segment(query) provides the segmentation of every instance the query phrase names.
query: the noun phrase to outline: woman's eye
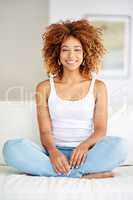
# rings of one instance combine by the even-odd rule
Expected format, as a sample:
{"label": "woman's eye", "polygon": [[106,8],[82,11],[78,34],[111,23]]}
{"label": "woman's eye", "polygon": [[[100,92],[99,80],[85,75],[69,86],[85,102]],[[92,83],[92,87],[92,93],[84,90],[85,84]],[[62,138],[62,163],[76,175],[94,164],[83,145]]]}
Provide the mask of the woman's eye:
{"label": "woman's eye", "polygon": [[78,52],[82,50],[80,49],[75,49],[75,51],[79,51]]}
{"label": "woman's eye", "polygon": [[62,49],[63,53],[65,51],[70,51],[67,49]]}

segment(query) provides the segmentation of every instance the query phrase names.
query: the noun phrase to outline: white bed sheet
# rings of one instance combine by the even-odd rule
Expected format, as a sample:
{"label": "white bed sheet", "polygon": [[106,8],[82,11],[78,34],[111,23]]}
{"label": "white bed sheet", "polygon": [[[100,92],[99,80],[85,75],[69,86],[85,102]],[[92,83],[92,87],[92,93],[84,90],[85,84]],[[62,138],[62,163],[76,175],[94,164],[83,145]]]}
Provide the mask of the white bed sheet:
{"label": "white bed sheet", "polygon": [[120,167],[115,169],[116,176],[112,178],[100,179],[79,179],[59,177],[49,177],[29,176],[23,173],[18,172],[13,168],[6,166],[0,165],[0,200],[112,200],[116,199],[117,200],[133,200],[133,166],[128,166]]}

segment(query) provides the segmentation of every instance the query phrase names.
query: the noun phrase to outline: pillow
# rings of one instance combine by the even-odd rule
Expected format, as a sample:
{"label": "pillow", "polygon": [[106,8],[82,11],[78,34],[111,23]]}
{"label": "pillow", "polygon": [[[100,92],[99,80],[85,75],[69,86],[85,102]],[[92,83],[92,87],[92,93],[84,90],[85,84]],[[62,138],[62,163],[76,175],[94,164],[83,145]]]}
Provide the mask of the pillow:
{"label": "pillow", "polygon": [[107,135],[118,136],[123,138],[126,139],[128,148],[128,154],[127,158],[123,164],[124,165],[133,165],[133,153],[132,155],[133,149],[133,125],[132,127],[133,119],[133,105],[130,105],[124,104],[122,108],[112,114],[111,115],[108,121]]}
{"label": "pillow", "polygon": [[28,138],[38,143],[40,143],[39,131],[38,126],[36,114],[36,110],[35,103],[34,101],[17,102],[15,101],[11,102],[7,101],[0,101],[0,164],[5,164],[2,153],[3,144],[9,139],[24,138]]}

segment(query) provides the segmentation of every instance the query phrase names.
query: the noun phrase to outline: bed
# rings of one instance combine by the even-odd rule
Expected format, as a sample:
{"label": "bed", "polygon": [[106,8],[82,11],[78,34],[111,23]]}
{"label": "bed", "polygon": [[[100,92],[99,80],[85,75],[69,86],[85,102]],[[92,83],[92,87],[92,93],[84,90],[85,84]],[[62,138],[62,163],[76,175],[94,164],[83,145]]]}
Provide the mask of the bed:
{"label": "bed", "polygon": [[90,200],[88,199],[95,200],[115,200],[113,199],[122,200],[133,200],[133,166],[123,166],[115,169],[116,176],[112,178],[98,179],[83,179],[58,177],[32,176],[24,174],[19,172],[13,168],[7,166],[1,165],[0,168],[0,186],[1,184],[0,190],[1,200],[50,200],[54,199],[63,200]]}

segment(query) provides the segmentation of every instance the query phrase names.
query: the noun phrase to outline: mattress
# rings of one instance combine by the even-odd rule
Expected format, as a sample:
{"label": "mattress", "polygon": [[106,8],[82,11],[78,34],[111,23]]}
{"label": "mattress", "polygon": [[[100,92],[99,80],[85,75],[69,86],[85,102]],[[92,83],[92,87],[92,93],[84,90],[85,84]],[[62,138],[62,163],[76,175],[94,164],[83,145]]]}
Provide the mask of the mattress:
{"label": "mattress", "polygon": [[8,166],[0,165],[0,200],[115,200],[113,199],[122,200],[133,200],[133,166],[122,166],[114,170],[116,175],[112,178],[98,179],[80,179],[74,178],[58,177],[32,176],[24,174],[19,172],[15,169]]}

